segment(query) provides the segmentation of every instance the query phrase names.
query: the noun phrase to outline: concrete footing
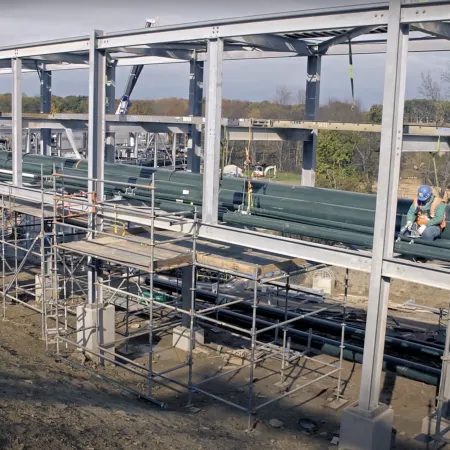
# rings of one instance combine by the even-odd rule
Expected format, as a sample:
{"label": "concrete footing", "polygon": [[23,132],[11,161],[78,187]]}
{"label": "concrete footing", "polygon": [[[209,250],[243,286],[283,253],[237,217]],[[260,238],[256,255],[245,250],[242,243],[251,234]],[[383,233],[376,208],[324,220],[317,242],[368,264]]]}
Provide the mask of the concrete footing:
{"label": "concrete footing", "polygon": [[[427,436],[432,436],[436,434],[436,417],[433,413],[433,415],[425,417],[422,421],[422,425],[421,430],[422,434],[429,435]],[[441,432],[450,426],[450,420],[441,417],[440,427],[439,431]],[[450,431],[448,431],[443,437],[450,440]]]}
{"label": "concrete footing", "polygon": [[392,434],[393,412],[389,406],[385,405],[381,405],[372,411],[368,411],[360,408],[356,405],[348,408],[342,412],[339,445],[339,450],[389,450],[391,447]]}
{"label": "concrete footing", "polygon": [[114,305],[99,305],[97,310],[97,305],[82,305],[77,307],[77,344],[81,345],[87,349],[86,354],[89,358],[98,363],[103,362],[106,364],[109,362],[104,360],[99,356],[89,352],[90,350],[96,353],[104,355],[110,359],[114,359],[114,355],[104,352],[99,349],[99,345],[112,351],[114,347],[115,333],[115,309]]}
{"label": "concrete footing", "polygon": [[[173,346],[186,352],[190,350],[190,329],[183,326],[176,326],[173,331]],[[201,328],[194,328],[194,342],[193,349],[197,343],[203,346],[204,342],[204,330]]]}

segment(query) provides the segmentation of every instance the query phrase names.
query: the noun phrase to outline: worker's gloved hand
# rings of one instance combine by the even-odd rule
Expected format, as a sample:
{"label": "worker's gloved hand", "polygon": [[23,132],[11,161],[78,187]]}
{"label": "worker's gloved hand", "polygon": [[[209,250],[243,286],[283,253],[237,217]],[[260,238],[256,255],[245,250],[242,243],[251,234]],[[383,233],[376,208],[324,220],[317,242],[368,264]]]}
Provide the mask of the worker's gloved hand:
{"label": "worker's gloved hand", "polygon": [[407,226],[407,230],[410,231],[411,231],[413,223],[414,222],[408,221],[406,225]]}
{"label": "worker's gloved hand", "polygon": [[422,235],[426,228],[426,227],[427,226],[423,225],[419,227],[418,230],[417,230],[420,235]]}

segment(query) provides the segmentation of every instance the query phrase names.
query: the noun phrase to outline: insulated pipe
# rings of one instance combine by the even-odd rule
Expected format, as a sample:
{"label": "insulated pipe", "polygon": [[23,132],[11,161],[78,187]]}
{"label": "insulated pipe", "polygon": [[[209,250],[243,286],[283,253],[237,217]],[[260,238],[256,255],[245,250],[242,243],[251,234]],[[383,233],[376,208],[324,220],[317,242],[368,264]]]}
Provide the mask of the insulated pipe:
{"label": "insulated pipe", "polygon": [[[384,354],[383,357],[383,370],[394,372],[406,378],[426,383],[431,385],[438,386],[441,370],[433,367]],[[311,342],[318,351],[331,356],[338,357],[340,353],[340,341],[316,335],[312,335]],[[362,363],[363,348],[350,344],[345,344],[345,348],[343,354],[344,359],[351,362]],[[296,337],[301,343],[306,343],[310,336],[308,332],[302,331],[288,327],[287,331],[290,335]],[[249,324],[251,321],[251,317],[228,310],[220,310],[219,314],[235,318]],[[258,325],[267,326],[273,325],[274,323],[266,320],[258,319],[256,321]]]}
{"label": "insulated pipe", "polygon": [[[373,205],[375,200],[373,195],[287,185],[257,181],[252,182],[254,207],[251,215],[232,214],[247,206],[247,180],[224,178],[219,194],[219,205],[223,220],[232,225],[262,228],[371,248],[374,217]],[[78,180],[67,178],[57,181],[58,188],[64,186],[68,193],[86,189],[87,161],[28,154],[23,154],[23,173],[27,182],[40,184],[41,164],[44,176],[51,175],[54,165],[57,171],[75,175],[82,178]],[[202,206],[202,176],[198,174],[159,170],[154,173],[157,185],[156,202]],[[110,195],[121,195],[125,198],[140,200],[146,203],[150,201],[149,191],[144,188],[150,184],[149,177],[155,172],[153,168],[105,163],[105,191]],[[430,259],[450,260],[450,226],[442,233],[442,239],[430,243],[418,240],[413,244],[397,242],[395,249],[405,255],[420,256]],[[12,165],[10,152],[0,152],[0,180],[10,181]],[[398,202],[397,228],[406,221],[404,213],[412,202],[401,198]],[[115,185],[114,181],[122,183],[142,185],[143,189],[133,186],[128,187],[119,184]],[[44,180],[45,186],[50,188],[51,180]]]}
{"label": "insulated pipe", "polygon": [[[443,356],[443,349],[429,346],[425,344],[419,344],[402,339],[387,335],[385,340],[386,344],[397,350],[402,352],[412,350],[427,357],[431,356],[437,358],[437,360]],[[316,316],[310,316],[298,321],[305,323],[308,328],[312,325],[324,331],[330,330],[330,328],[336,330],[339,335],[342,328],[340,323],[334,323],[333,321],[322,319]],[[365,330],[346,324],[346,336],[361,338],[363,341],[365,337]],[[284,318],[284,312],[275,308],[267,306],[259,306],[257,311],[270,315]],[[244,301],[243,303],[232,307],[234,309],[240,309],[251,310],[251,305]],[[288,312],[288,318],[298,317],[300,314]]]}
{"label": "insulated pipe", "polygon": [[[386,337],[386,344],[396,349],[401,352],[407,352],[411,350],[420,354],[424,354],[426,358],[435,357],[438,361],[443,353],[443,349],[429,345],[415,342],[408,340],[394,337],[388,334]],[[323,327],[324,330],[329,332],[330,328],[337,331],[340,336],[341,330],[341,325],[329,320],[323,319],[316,316],[310,316],[303,319],[299,320],[298,324],[303,323],[307,324],[305,328],[310,328],[311,325]],[[284,311],[273,307],[259,305],[257,311],[264,314],[284,318]],[[210,302],[215,302],[217,298],[216,294],[198,288],[196,291],[198,298]],[[346,327],[346,336],[348,332],[353,337],[364,339],[365,335],[365,330],[361,328],[357,328],[347,324]],[[172,289],[177,289],[176,283],[166,280],[155,279],[155,284]],[[232,306],[232,309],[246,310],[251,311],[251,303],[243,302]],[[300,315],[292,312],[288,312],[288,318],[293,318]],[[267,322],[263,326],[270,326],[274,322]]]}

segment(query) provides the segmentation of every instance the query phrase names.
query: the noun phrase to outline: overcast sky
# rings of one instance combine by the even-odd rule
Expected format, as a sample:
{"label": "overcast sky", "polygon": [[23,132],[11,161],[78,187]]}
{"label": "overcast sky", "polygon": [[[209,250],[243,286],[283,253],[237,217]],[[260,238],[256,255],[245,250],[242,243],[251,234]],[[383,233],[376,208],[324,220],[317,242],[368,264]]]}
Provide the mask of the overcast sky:
{"label": "overcast sky", "polygon": [[[2,26],[0,30],[0,42],[2,46],[87,34],[93,29],[112,31],[140,28],[145,23],[145,19],[158,17],[160,26],[172,24],[213,19],[344,5],[375,3],[366,0],[159,0],[2,0]],[[242,61],[224,61],[224,98],[252,100],[273,100],[278,87],[285,86],[295,92],[305,86],[306,58]],[[188,64],[168,64],[162,65],[146,66],[136,87],[133,97],[145,99],[168,97],[188,97]],[[358,55],[354,57],[355,95],[366,107],[382,101],[384,61],[384,55]],[[348,57],[324,57],[322,69],[321,104],[330,99],[351,100],[349,76]],[[430,70],[439,74],[450,61],[450,53],[409,54],[407,93],[408,98],[417,96],[421,70]],[[88,95],[88,75],[86,70],[56,72],[53,76],[53,94],[58,95]],[[34,73],[24,75],[24,93],[35,96],[39,91],[38,76]],[[130,68],[119,68],[117,76],[117,98],[121,95]],[[11,92],[11,75],[2,75],[0,79],[0,92]]]}

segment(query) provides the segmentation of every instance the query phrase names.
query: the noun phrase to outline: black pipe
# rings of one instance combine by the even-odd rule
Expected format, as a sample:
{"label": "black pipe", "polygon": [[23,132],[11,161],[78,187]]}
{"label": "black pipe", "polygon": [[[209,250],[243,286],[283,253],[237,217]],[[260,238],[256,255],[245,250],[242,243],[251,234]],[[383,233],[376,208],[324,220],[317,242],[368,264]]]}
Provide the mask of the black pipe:
{"label": "black pipe", "polygon": [[[418,381],[422,381],[430,384],[437,385],[440,374],[440,369],[435,368],[393,356],[384,354],[384,369],[396,372],[400,375]],[[439,357],[439,350],[427,346],[414,343],[410,346],[408,341],[403,340],[389,336],[387,336],[385,341],[389,344],[396,344],[400,346],[401,351],[412,349],[426,353],[437,358]],[[322,336],[315,335],[314,340],[322,345],[318,350],[332,356],[336,356],[335,352],[339,352],[340,341]],[[346,343],[345,346],[348,353],[344,352],[344,359],[353,362],[362,363],[362,358],[363,348],[355,345]],[[209,302],[216,300],[216,294],[200,289],[196,289],[197,299],[202,299]],[[224,309],[220,309],[220,314],[228,314],[246,321],[246,323],[251,322],[251,317],[247,315]],[[301,337],[308,338],[309,333],[299,330],[290,327],[288,332]],[[167,280],[155,280],[155,284],[157,284],[171,288],[174,287],[174,283]],[[258,306],[258,311],[263,310],[275,311],[284,317],[284,312],[265,306]],[[258,318],[257,322],[264,326],[270,326],[275,323],[263,319]],[[243,304],[233,305],[234,309],[246,303],[245,301]],[[346,326],[346,331],[352,327]],[[353,328],[359,334],[360,330]],[[325,347],[326,344],[332,347]],[[300,322],[307,319],[298,320]],[[388,338],[392,340],[388,343]],[[354,354],[349,354],[348,350]],[[308,319],[313,319],[313,317],[309,317]]]}
{"label": "black pipe", "polygon": [[[439,385],[441,370],[437,368],[432,367],[386,354],[383,354],[383,370],[393,372],[406,378],[436,386]],[[315,349],[330,356],[339,357],[341,341],[335,340],[323,336],[311,335],[311,343]],[[351,362],[362,363],[363,355],[363,348],[350,344],[344,343],[345,347],[343,354],[344,359]],[[289,334],[298,338],[297,342],[305,344],[310,337],[309,333],[295,329],[290,328],[286,328]],[[247,324],[251,323],[252,317],[232,311],[221,309],[219,315],[227,315],[243,321]],[[257,323],[263,326],[270,326],[275,323],[257,318]]]}

